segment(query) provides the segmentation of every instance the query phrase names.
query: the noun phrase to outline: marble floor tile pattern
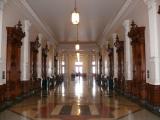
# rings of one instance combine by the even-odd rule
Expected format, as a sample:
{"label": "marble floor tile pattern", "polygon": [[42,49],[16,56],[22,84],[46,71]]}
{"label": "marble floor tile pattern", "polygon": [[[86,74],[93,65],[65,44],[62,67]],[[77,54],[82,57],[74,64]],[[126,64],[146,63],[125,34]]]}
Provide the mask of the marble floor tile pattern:
{"label": "marble floor tile pattern", "polygon": [[160,120],[160,117],[157,116],[134,103],[125,98],[114,93],[113,92],[113,96],[109,96],[107,92],[102,90],[98,87],[97,86],[94,80],[87,80],[80,77],[79,77],[74,80],[70,80],[66,81],[60,86],[57,88],[53,90],[49,91],[47,96],[43,96],[43,94],[41,93],[27,99],[26,99],[20,103],[15,105],[7,110],[1,113],[0,114],[0,120]]}

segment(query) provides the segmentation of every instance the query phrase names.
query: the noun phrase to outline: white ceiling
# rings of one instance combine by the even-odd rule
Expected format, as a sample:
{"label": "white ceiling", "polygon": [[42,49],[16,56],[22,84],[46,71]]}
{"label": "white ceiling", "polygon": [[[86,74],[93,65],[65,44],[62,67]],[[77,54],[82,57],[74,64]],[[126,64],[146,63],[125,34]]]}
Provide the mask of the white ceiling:
{"label": "white ceiling", "polygon": [[[114,18],[126,0],[77,0],[78,11],[80,12],[79,36],[79,41],[84,42],[95,42],[102,34],[106,25]],[[72,12],[74,8],[74,0],[26,0],[35,12],[42,20],[44,22],[46,22],[53,32],[54,37],[60,42],[71,42],[76,41],[76,27],[71,24],[70,17]]]}

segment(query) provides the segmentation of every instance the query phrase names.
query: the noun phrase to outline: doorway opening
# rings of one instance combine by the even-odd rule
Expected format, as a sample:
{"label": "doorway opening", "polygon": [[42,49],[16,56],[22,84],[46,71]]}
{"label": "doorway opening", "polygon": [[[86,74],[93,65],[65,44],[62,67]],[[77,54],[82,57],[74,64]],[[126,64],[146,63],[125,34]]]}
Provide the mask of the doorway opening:
{"label": "doorway opening", "polygon": [[82,76],[83,74],[83,62],[79,61],[77,62],[76,60],[75,64],[75,68],[76,76]]}

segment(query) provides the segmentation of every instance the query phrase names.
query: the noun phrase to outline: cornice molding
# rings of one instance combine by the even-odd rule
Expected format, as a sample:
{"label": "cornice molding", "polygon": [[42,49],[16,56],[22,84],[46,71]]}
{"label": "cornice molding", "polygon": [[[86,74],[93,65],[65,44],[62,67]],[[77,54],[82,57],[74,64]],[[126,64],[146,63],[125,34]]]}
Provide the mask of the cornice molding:
{"label": "cornice molding", "polygon": [[56,39],[52,31],[49,26],[42,21],[43,20],[39,18],[39,17],[30,6],[26,0],[13,0],[16,4],[17,5],[26,10],[27,10],[27,11],[31,16],[31,17],[35,18],[34,19],[39,25],[43,30],[44,31],[46,35],[45,36],[48,40],[54,42],[57,46],[58,42],[57,43]]}
{"label": "cornice molding", "polygon": [[101,39],[96,40],[101,42],[99,43],[102,44],[104,43],[103,38],[105,38],[105,36],[107,36],[115,25],[116,25],[119,19],[123,16],[125,12],[127,12],[128,7],[134,4],[131,3],[138,1],[136,0],[127,0],[121,8],[116,16],[112,21],[107,24],[100,38]]}

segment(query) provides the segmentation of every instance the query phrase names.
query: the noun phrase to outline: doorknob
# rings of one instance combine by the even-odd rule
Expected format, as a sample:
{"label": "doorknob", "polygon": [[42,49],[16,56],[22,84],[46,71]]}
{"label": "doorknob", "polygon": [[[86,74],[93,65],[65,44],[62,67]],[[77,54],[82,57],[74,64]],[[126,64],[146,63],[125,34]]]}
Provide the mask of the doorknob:
{"label": "doorknob", "polygon": [[2,79],[5,79],[5,71],[2,71]]}
{"label": "doorknob", "polygon": [[147,78],[150,78],[150,74],[148,69],[147,72]]}

